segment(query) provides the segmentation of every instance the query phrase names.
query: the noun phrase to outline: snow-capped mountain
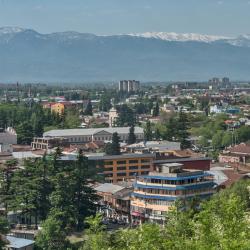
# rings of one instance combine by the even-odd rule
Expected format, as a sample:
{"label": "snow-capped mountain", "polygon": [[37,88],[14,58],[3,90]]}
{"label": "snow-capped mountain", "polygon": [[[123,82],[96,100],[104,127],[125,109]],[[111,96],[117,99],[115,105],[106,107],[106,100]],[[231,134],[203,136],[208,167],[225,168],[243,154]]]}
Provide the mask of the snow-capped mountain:
{"label": "snow-capped mountain", "polygon": [[17,33],[25,31],[25,29],[18,27],[0,27],[0,35],[3,34],[1,35],[6,34],[10,34]]}
{"label": "snow-capped mountain", "polygon": [[206,35],[199,34],[193,33],[182,33],[184,34],[171,32],[170,33],[164,32],[147,32],[145,33],[131,33],[127,35],[138,37],[148,38],[152,38],[159,39],[167,41],[175,41],[184,42],[188,41],[205,42],[207,43],[216,41],[230,39],[229,37],[220,36]]}
{"label": "snow-capped mountain", "polygon": [[246,35],[242,35],[236,38],[227,40],[228,43],[235,46],[244,47],[250,47],[250,34],[244,34]]}
{"label": "snow-capped mountain", "polygon": [[0,28],[0,81],[48,82],[72,82],[95,81],[116,81],[120,79],[129,78],[137,79],[143,81],[186,80],[205,80],[215,75],[223,77],[227,76],[233,79],[250,79],[250,35],[243,35],[236,38],[195,34],[183,34],[159,32],[151,32],[140,34],[114,35],[97,35],[72,31],[47,34],[41,34],[33,30],[13,27]]}

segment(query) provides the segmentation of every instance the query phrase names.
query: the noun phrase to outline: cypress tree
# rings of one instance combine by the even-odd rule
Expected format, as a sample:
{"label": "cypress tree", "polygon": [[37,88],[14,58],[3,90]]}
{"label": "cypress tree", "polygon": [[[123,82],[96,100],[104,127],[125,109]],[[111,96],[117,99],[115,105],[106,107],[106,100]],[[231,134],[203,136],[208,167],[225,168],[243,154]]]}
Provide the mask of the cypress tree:
{"label": "cypress tree", "polygon": [[132,125],[129,130],[128,143],[129,144],[134,144],[136,141],[136,137],[134,131],[135,129],[133,125]]}
{"label": "cypress tree", "polygon": [[144,131],[144,136],[146,141],[151,141],[153,136],[152,135],[152,130],[150,121],[147,121],[145,130]]}

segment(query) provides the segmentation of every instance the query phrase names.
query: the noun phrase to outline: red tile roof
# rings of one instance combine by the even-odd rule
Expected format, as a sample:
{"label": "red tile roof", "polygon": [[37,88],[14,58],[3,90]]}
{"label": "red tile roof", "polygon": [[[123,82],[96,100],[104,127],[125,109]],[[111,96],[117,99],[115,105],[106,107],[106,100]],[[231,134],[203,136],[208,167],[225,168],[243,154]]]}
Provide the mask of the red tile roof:
{"label": "red tile roof", "polygon": [[250,145],[244,144],[246,143],[242,143],[233,147],[228,148],[227,150],[231,153],[247,154],[249,154],[250,156]]}

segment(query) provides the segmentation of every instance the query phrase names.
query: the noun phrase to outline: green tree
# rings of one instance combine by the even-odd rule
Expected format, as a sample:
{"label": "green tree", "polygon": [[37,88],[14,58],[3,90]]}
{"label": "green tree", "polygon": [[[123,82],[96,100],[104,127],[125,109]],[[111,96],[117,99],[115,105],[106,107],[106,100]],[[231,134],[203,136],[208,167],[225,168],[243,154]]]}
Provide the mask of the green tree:
{"label": "green tree", "polygon": [[136,136],[134,132],[135,129],[133,125],[132,125],[129,130],[128,143],[129,144],[134,144],[136,141]]}
{"label": "green tree", "polygon": [[5,246],[7,242],[6,241],[5,235],[9,232],[9,225],[7,219],[4,217],[0,216],[0,249],[5,249],[4,246]]}
{"label": "green tree", "polygon": [[222,146],[223,133],[224,135],[223,131],[217,131],[212,138],[212,145],[214,149],[221,149],[223,145]]}
{"label": "green tree", "polygon": [[160,140],[161,139],[161,135],[160,130],[159,128],[156,128],[154,134],[155,141],[156,140]]}
{"label": "green tree", "polygon": [[147,121],[146,126],[144,130],[144,137],[146,141],[151,141],[153,137],[153,135],[150,121]]}
{"label": "green tree", "polygon": [[222,145],[223,147],[227,147],[231,145],[232,145],[232,133],[230,132],[226,132],[223,134],[222,141]]}
{"label": "green tree", "polygon": [[83,154],[82,150],[80,150],[78,155],[78,159],[75,165],[74,169],[72,173],[72,179],[74,182],[73,191],[73,195],[74,199],[73,204],[75,205],[76,229],[78,230],[82,229],[83,225],[83,219],[90,215],[95,213],[96,209],[96,203],[98,200],[98,196],[97,196],[95,191],[94,190],[90,185],[90,178],[93,178],[94,173],[91,170],[88,164],[88,160],[87,158],[83,156]]}
{"label": "green tree", "polygon": [[209,145],[208,139],[206,137],[202,136],[199,138],[198,145],[203,148],[205,147],[208,147]]}
{"label": "green tree", "polygon": [[88,217],[85,219],[85,223],[89,226],[89,228],[86,232],[86,236],[87,240],[85,241],[81,250],[101,250],[108,249],[110,245],[110,243],[109,238],[110,238],[109,234],[105,231],[106,227],[102,223],[102,215],[100,214],[96,214],[96,216],[92,216]]}
{"label": "green tree", "polygon": [[56,250],[54,249],[60,250],[64,250],[70,247],[69,241],[66,239],[66,235],[65,231],[62,226],[62,222],[57,220],[52,217],[50,217],[46,219],[42,225],[42,229],[37,235],[35,244],[37,248],[37,249],[46,250]]}
{"label": "green tree", "polygon": [[170,141],[174,141],[172,140],[175,139],[177,136],[177,130],[176,123],[177,121],[172,117],[170,117],[170,118],[166,125],[166,131],[164,135],[163,134],[164,139],[166,139]]}
{"label": "green tree", "polygon": [[128,105],[124,104],[117,108],[119,116],[116,122],[116,124],[118,127],[127,126],[131,126],[135,124],[135,116],[134,112]]}
{"label": "green tree", "polygon": [[117,132],[115,132],[114,134],[113,132],[112,141],[112,146],[113,154],[115,155],[119,155],[121,154],[120,143],[120,138]]}
{"label": "green tree", "polygon": [[18,144],[31,144],[33,137],[33,129],[30,123],[28,122],[24,122],[22,123],[16,127],[17,136],[17,140]]}
{"label": "green tree", "polygon": [[89,100],[86,108],[84,114],[87,115],[92,116],[93,114],[93,110],[91,102],[91,100]]}
{"label": "green tree", "polygon": [[151,115],[155,116],[159,116],[160,111],[159,107],[159,103],[157,101],[156,104],[154,108],[153,109],[153,114]]}
{"label": "green tree", "polygon": [[188,131],[189,127],[188,122],[188,118],[186,114],[181,110],[179,114],[179,116],[177,122],[177,137],[181,144],[181,149],[185,149],[190,148],[191,144],[189,139],[189,135],[190,135]]}
{"label": "green tree", "polygon": [[117,132],[115,132],[114,134],[113,132],[112,139],[112,143],[108,143],[105,148],[105,150],[106,154],[111,155],[119,155],[121,154],[120,149],[120,139]]}
{"label": "green tree", "polygon": [[99,108],[100,111],[104,111],[106,112],[110,110],[111,106],[111,97],[106,93],[102,95],[100,99]]}

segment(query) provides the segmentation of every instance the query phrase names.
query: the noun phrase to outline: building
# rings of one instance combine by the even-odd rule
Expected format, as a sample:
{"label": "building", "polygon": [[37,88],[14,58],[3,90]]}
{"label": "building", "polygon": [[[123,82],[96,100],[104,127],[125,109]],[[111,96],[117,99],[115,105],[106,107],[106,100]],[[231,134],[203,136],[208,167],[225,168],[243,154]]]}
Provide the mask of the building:
{"label": "building", "polygon": [[127,180],[135,179],[136,176],[149,174],[148,173],[153,170],[153,164],[154,154],[125,154],[123,155],[115,155],[107,156],[109,155],[101,156],[89,156],[88,159],[95,162],[96,167],[100,169],[100,171],[104,176],[106,182],[111,183],[115,183]]}
{"label": "building", "polygon": [[32,250],[34,249],[34,245],[35,241],[22,238],[18,238],[13,236],[6,236],[7,244],[4,249],[11,250]]}
{"label": "building", "polygon": [[51,149],[55,147],[61,146],[63,147],[68,145],[69,144],[67,139],[63,138],[36,138],[38,137],[34,138],[32,143],[31,144],[32,150],[47,150]]}
{"label": "building", "polygon": [[139,90],[140,88],[140,83],[139,81],[131,80],[121,80],[119,83],[119,91],[130,92],[135,92]]}
{"label": "building", "polygon": [[116,213],[120,214],[124,214],[128,215],[130,212],[130,197],[132,190],[132,186],[127,186],[108,183],[104,183],[99,185],[94,188],[99,196],[101,197],[101,205],[104,205],[109,206],[114,209]]}
{"label": "building", "polygon": [[227,77],[223,77],[222,79],[222,83],[225,84],[229,84],[230,83],[230,79]]}
{"label": "building", "polygon": [[[63,138],[67,139],[70,143],[85,143],[93,141],[100,141],[102,142],[107,141],[111,141],[113,133],[117,132],[119,136],[121,141],[126,141],[128,140],[129,132],[130,127],[112,127],[108,128],[103,128],[81,129],[71,129],[51,130],[49,131],[44,133],[43,136],[45,138]],[[143,141],[144,139],[144,132],[143,128],[137,127],[135,127],[135,132],[134,132],[138,141]]]}
{"label": "building", "polygon": [[187,169],[193,169],[197,170],[208,171],[210,170],[211,158],[203,157],[180,157],[174,156],[171,160],[171,158],[162,159],[156,158],[154,161],[154,168],[155,168],[160,165],[165,164],[178,163],[183,164],[184,168]]}
{"label": "building", "polygon": [[53,112],[59,115],[62,115],[64,112],[65,108],[64,104],[60,103],[56,103],[52,105],[51,106],[51,110],[52,114]]}
{"label": "building", "polygon": [[214,188],[215,184],[213,180],[212,175],[203,171],[193,170],[188,170],[184,169],[182,164],[174,163],[160,165],[157,171],[151,172],[148,175],[138,176],[134,184],[134,190],[131,199],[131,214],[134,220],[138,220],[142,221],[146,220],[158,222],[163,222],[165,219],[165,214],[175,205],[175,201],[180,199],[186,201],[197,196],[200,199],[205,199],[210,197],[215,192]]}
{"label": "building", "polygon": [[5,130],[2,128],[0,128],[0,144],[17,144],[17,136],[16,132],[13,128],[9,127]]}
{"label": "building", "polygon": [[111,108],[109,112],[109,127],[114,127],[119,116],[119,115],[116,109],[115,108]]}
{"label": "building", "polygon": [[219,162],[221,163],[232,164],[241,164],[246,165],[250,163],[250,145],[244,144],[246,143],[241,143],[241,144],[230,147],[223,151],[219,156]]}

